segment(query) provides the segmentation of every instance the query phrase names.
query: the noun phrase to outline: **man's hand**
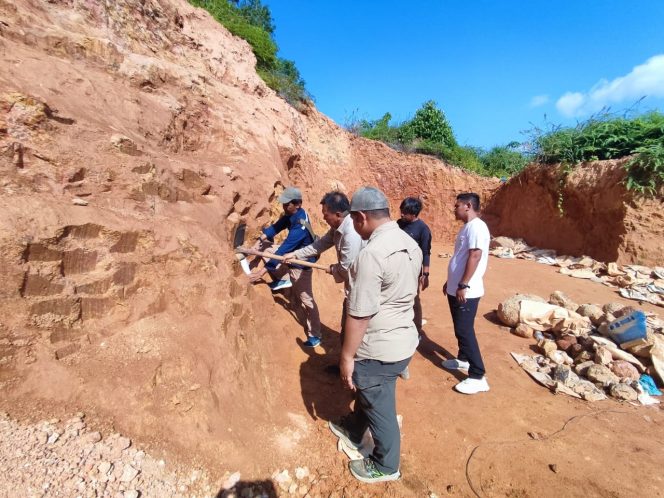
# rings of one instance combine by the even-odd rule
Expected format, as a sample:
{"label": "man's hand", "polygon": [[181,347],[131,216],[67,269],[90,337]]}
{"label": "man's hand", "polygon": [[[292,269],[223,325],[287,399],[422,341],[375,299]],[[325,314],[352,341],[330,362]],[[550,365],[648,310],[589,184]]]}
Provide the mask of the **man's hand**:
{"label": "man's hand", "polygon": [[343,386],[348,389],[354,392],[356,388],[353,383],[352,379],[352,375],[354,371],[355,362],[353,358],[345,358],[343,355],[340,360],[340,375]]}
{"label": "man's hand", "polygon": [[461,303],[465,303],[466,301],[466,294],[467,290],[466,288],[462,289],[458,288],[460,289],[457,289],[456,294],[457,301]]}
{"label": "man's hand", "polygon": [[421,290],[424,291],[429,285],[429,279],[428,275],[421,275],[419,281]]}
{"label": "man's hand", "polygon": [[264,267],[260,269],[253,269],[251,273],[248,276],[250,282],[254,283],[261,279],[267,272],[267,271]]}
{"label": "man's hand", "polygon": [[286,263],[287,263],[293,260],[293,259],[297,259],[294,252],[290,252],[282,255],[284,259],[283,262]]}

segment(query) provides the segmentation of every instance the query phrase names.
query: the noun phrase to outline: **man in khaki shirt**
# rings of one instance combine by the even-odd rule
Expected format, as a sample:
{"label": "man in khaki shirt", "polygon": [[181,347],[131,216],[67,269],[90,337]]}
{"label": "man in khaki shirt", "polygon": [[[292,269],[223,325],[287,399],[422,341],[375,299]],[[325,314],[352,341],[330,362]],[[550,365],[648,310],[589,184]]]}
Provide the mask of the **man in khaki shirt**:
{"label": "man in khaki shirt", "polygon": [[396,416],[395,395],[396,379],[407,366],[418,345],[418,333],[413,321],[413,309],[422,262],[422,253],[416,242],[398,227],[390,218],[387,199],[381,191],[372,187],[363,187],[355,193],[351,202],[351,214],[356,232],[367,242],[350,269],[350,289],[347,319],[340,363],[341,378],[344,385],[356,393],[354,411],[339,424],[329,423],[330,429],[348,445],[357,448],[366,429],[370,428],[375,444],[374,451],[368,458],[350,461],[349,466],[352,475],[361,481],[370,483],[394,480],[400,478],[400,432]]}

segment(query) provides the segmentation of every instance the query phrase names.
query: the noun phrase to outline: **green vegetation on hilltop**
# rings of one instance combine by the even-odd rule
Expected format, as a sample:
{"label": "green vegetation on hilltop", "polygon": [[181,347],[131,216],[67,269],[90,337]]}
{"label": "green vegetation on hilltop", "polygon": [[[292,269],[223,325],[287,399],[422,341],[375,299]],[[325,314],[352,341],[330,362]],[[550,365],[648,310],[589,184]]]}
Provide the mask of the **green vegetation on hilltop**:
{"label": "green vegetation on hilltop", "polygon": [[382,118],[373,121],[359,120],[346,125],[349,130],[363,137],[384,142],[391,147],[399,151],[420,153],[435,156],[451,164],[484,176],[512,176],[525,167],[528,161],[528,157],[518,150],[520,144],[514,142],[506,146],[495,147],[488,151],[477,148],[458,145],[451,126],[447,120],[443,111],[439,109],[434,101],[426,101],[415,113],[413,118],[402,123],[391,125],[392,116],[387,112]]}
{"label": "green vegetation on hilltop", "polygon": [[537,161],[544,164],[561,163],[571,167],[583,161],[614,159],[635,155],[625,166],[627,172],[626,187],[639,193],[653,195],[664,185],[664,115],[657,112],[650,112],[633,118],[618,117],[605,113],[593,117],[573,127],[552,127],[548,132],[537,128],[533,132],[533,153]]}
{"label": "green vegetation on hilltop", "polygon": [[278,95],[294,107],[300,109],[304,103],[313,99],[305,88],[305,83],[293,61],[277,57],[278,47],[273,37],[275,28],[269,8],[263,5],[260,0],[188,0],[192,5],[203,8],[209,12],[213,17],[233,34],[246,40],[251,46],[257,61],[256,70],[269,87],[276,91]]}

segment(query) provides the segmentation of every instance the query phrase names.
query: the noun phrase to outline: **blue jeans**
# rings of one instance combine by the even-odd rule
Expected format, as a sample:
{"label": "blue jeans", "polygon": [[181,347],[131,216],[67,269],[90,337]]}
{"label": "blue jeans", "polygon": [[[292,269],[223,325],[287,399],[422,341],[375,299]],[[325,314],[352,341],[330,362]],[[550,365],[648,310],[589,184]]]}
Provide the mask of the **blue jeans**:
{"label": "blue jeans", "polygon": [[459,302],[456,297],[447,294],[448,301],[453,322],[455,335],[457,339],[459,350],[457,358],[460,360],[469,362],[469,378],[480,379],[485,375],[485,370],[474,328],[474,322],[477,311],[480,298],[471,298],[466,300],[466,303]]}
{"label": "blue jeans", "polygon": [[345,428],[349,430],[353,440],[360,441],[366,429],[370,428],[375,444],[374,452],[370,456],[379,470],[387,474],[393,474],[399,470],[400,460],[400,432],[397,420],[395,392],[396,380],[399,375],[408,365],[411,357],[397,362],[382,362],[378,360],[356,360],[352,379],[357,389],[353,413],[344,421]]}

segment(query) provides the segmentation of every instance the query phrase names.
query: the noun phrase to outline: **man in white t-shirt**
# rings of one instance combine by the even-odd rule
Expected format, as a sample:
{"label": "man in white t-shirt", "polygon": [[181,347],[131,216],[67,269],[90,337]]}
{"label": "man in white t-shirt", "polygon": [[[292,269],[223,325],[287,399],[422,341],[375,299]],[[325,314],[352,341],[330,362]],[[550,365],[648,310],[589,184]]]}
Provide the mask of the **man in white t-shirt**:
{"label": "man in white t-shirt", "polygon": [[487,225],[479,218],[480,200],[476,193],[463,193],[456,196],[455,209],[455,217],[465,223],[456,238],[454,253],[448,265],[448,277],[443,289],[447,296],[459,349],[458,358],[442,361],[442,367],[452,370],[468,370],[469,377],[455,386],[456,390],[467,395],[488,391],[489,386],[485,376],[485,370],[474,328],[474,322],[480,298],[484,295],[483,276],[487,268],[490,234]]}

